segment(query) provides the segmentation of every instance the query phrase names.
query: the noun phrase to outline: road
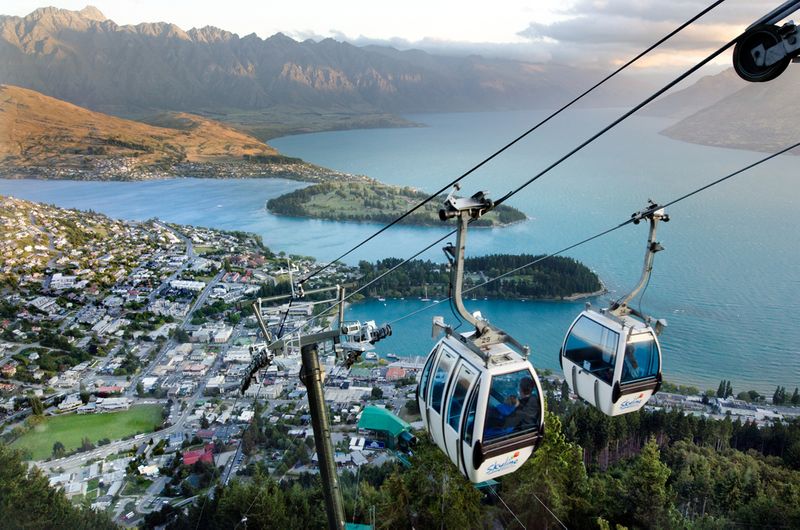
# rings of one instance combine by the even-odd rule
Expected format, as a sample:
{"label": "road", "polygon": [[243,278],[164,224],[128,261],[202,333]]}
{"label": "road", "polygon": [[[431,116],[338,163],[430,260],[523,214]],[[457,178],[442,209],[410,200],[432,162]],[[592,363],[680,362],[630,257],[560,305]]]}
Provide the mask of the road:
{"label": "road", "polygon": [[160,291],[172,281],[178,278],[178,276],[184,272],[188,266],[190,266],[196,257],[196,256],[191,239],[187,237],[158,220],[154,223],[169,231],[184,242],[186,245],[186,255],[187,259],[182,266],[177,269],[170,276],[164,280],[158,288],[153,290],[148,296],[148,302],[152,303]]}
{"label": "road", "polygon": [[[48,238],[48,252],[55,252],[54,239],[52,235],[42,227],[37,224],[34,216],[32,212],[29,215],[29,219],[32,226]],[[56,261],[63,255],[60,251],[47,262],[47,268],[53,268]]]}

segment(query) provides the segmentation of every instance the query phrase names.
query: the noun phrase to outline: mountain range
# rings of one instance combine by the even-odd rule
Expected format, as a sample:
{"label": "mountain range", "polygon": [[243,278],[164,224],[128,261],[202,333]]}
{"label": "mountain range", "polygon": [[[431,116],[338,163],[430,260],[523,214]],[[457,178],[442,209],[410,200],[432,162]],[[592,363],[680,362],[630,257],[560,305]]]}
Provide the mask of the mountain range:
{"label": "mountain range", "polygon": [[560,90],[570,83],[569,68],[548,67],[509,60],[489,60],[478,57],[440,57],[417,51],[401,51],[373,46],[361,48],[331,39],[298,42],[280,33],[263,40],[254,34],[243,37],[212,26],[185,31],[172,23],[148,23],[120,26],[91,6],[77,12],[49,7],[41,8],[24,17],[0,16],[0,81],[30,88],[91,109],[113,108],[190,110],[204,108],[256,109],[278,105],[299,105],[324,108],[364,105],[389,112],[419,112],[495,108],[521,105],[546,106],[558,98]]}
{"label": "mountain range", "polygon": [[[119,25],[91,6],[77,12],[46,6],[24,17],[0,16],[0,83],[25,87],[86,108],[162,126],[165,111],[190,113],[225,122],[263,141],[280,135],[321,130],[412,125],[399,114],[533,108],[554,108],[601,77],[598,72],[563,66],[475,56],[457,57],[376,46],[359,47],[330,39],[298,42],[280,33],[264,39],[252,34],[243,37],[212,26],[185,30],[166,22]],[[704,144],[770,150],[796,134],[800,108],[792,104],[800,71],[793,64],[781,78],[768,84],[747,85],[730,70],[700,79],[696,84],[653,103],[644,112],[682,120],[665,131],[665,135]],[[591,105],[629,105],[640,99],[648,85],[640,76],[621,77],[588,98]]]}

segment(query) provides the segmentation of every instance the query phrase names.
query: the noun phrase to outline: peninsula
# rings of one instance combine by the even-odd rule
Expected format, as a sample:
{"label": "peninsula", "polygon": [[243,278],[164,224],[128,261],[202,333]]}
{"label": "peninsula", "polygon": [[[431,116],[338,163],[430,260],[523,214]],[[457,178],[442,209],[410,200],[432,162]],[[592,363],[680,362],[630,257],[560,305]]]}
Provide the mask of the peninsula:
{"label": "peninsula", "polygon": [[347,178],[344,174],[306,163],[300,159],[284,156],[261,140],[219,122],[194,114],[175,112],[163,114],[155,125],[124,119],[83,108],[31,90],[9,85],[0,85],[0,115],[4,126],[0,128],[0,177],[87,180],[143,180],[186,176],[212,178],[255,178],[278,177],[314,182],[334,178]]}

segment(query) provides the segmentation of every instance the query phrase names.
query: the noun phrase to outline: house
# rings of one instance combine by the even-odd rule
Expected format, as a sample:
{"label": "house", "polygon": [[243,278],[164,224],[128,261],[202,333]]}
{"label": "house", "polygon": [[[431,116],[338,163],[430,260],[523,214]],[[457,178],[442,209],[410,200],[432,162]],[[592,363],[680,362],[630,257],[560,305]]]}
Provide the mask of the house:
{"label": "house", "polygon": [[183,455],[183,464],[189,466],[194,464],[198,461],[206,462],[212,465],[214,461],[213,456],[213,444],[207,444],[204,448],[185,452]]}
{"label": "house", "polygon": [[407,373],[405,369],[401,367],[393,367],[388,368],[386,372],[386,377],[385,375],[387,381],[394,381],[399,380],[405,378]]}
{"label": "house", "polygon": [[16,370],[16,365],[9,363],[5,365],[0,369],[0,373],[5,377],[9,378],[13,377],[16,373],[17,369]]}

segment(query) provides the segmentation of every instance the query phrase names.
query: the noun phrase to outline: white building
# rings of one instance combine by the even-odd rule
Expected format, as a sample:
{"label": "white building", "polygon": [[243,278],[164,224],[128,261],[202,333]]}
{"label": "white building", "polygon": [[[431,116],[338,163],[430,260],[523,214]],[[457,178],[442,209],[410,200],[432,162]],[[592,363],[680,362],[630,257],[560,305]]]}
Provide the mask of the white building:
{"label": "white building", "polygon": [[75,287],[76,276],[66,276],[61,273],[56,273],[52,275],[49,286],[51,290],[56,290],[69,289]]}
{"label": "white building", "polygon": [[197,292],[202,291],[205,287],[207,283],[199,281],[183,280],[173,280],[170,282],[170,286],[175,289],[188,290]]}
{"label": "white building", "polygon": [[58,406],[59,411],[63,412],[67,412],[72,411],[77,409],[83,405],[83,403],[78,394],[70,394],[65,400],[61,402]]}
{"label": "white building", "polygon": [[96,402],[97,404],[98,410],[102,411],[119,410],[127,410],[130,406],[131,402],[130,398],[122,397],[118,397],[114,398],[98,398]]}

